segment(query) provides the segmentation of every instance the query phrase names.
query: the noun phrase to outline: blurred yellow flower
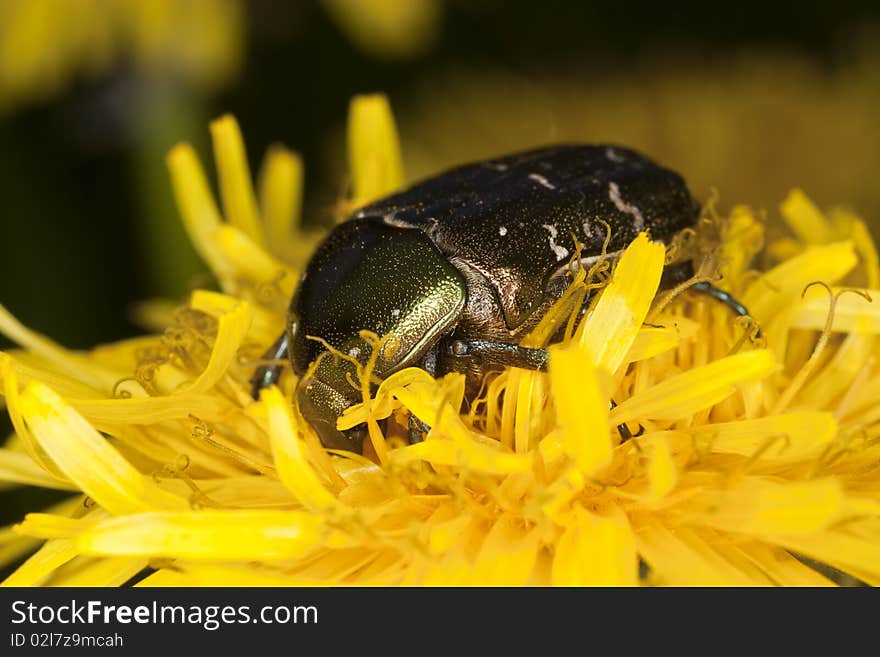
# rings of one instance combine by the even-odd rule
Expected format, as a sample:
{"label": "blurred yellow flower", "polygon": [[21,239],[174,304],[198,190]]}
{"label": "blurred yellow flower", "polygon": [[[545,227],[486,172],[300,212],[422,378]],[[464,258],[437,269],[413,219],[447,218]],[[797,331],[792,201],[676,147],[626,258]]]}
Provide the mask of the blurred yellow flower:
{"label": "blurred yellow flower", "polygon": [[[643,233],[626,249],[585,318],[571,324],[564,342],[551,347],[549,373],[509,369],[489,381],[481,402],[462,414],[463,380],[455,373],[436,380],[420,369],[408,368],[384,379],[373,396],[340,417],[340,429],[368,421],[372,456],[327,452],[290,401],[295,380],[289,371],[254,403],[247,383],[260,354],[280,332],[287,300],[317,236],[297,237],[301,167],[295,155],[278,147],[269,153],[254,189],[237,122],[226,116],[211,125],[224,212],[219,211],[193,148],[178,145],[168,157],[176,197],[188,231],[223,292],[195,291],[184,308],[152,318],[165,332],[73,353],[26,329],[3,310],[0,330],[23,348],[0,356],[1,387],[17,434],[0,454],[0,480],[72,491],[77,496],[0,533],[6,561],[45,541],[6,581],[7,585],[117,585],[152,567],[141,585],[439,584],[450,585],[820,585],[833,583],[816,569],[828,566],[873,584],[880,580],[880,366],[877,252],[862,222],[853,215],[823,214],[798,190],[781,207],[794,238],[764,251],[762,225],[746,206],[708,224],[717,234],[720,285],[741,298],[762,328],[760,342],[722,306],[696,297],[656,295],[666,249]],[[403,183],[399,168],[383,166],[381,175],[365,163],[400,162],[395,133],[384,98],[355,98],[349,132],[355,189],[362,200]],[[577,270],[567,293],[527,339],[538,346],[573,314],[596,277]],[[408,446],[393,429],[410,412],[432,427],[426,441]],[[644,434],[622,443],[616,425],[642,425]],[[777,259],[767,268],[753,269],[758,256]],[[375,420],[392,417],[385,435]]]}
{"label": "blurred yellow flower", "polygon": [[237,74],[241,64],[244,35],[244,9],[240,0],[102,0],[0,0],[0,110],[16,104],[53,95],[77,77],[89,77],[103,72],[125,57],[144,75],[168,75],[205,89],[213,89],[226,83]]}
{"label": "blurred yellow flower", "polygon": [[353,43],[364,51],[374,56],[389,58],[414,56],[425,52],[433,45],[437,37],[443,12],[442,0],[322,0],[329,14]]}

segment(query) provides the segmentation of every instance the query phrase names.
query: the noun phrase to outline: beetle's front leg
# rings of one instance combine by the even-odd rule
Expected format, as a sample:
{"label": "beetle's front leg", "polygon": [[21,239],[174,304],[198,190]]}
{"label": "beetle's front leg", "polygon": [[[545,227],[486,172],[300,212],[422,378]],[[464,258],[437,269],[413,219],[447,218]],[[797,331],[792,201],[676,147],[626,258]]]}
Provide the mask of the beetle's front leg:
{"label": "beetle's front leg", "polygon": [[[255,400],[259,399],[260,391],[278,382],[284,366],[280,364],[274,363],[258,367],[254,375],[251,379],[252,389],[251,388],[252,396]],[[286,330],[267,351],[263,356],[263,360],[272,361],[276,361],[287,358],[288,347],[289,343],[289,336]]]}
{"label": "beetle's front leg", "polygon": [[411,413],[408,420],[408,440],[409,444],[415,444],[423,441],[430,430],[430,426],[425,423]]}
{"label": "beetle's front leg", "polygon": [[[726,306],[740,317],[750,317],[750,313],[741,302],[727,292],[706,281],[701,281],[692,285],[690,289],[705,295],[720,302]],[[759,327],[756,333],[757,338],[762,335]]]}

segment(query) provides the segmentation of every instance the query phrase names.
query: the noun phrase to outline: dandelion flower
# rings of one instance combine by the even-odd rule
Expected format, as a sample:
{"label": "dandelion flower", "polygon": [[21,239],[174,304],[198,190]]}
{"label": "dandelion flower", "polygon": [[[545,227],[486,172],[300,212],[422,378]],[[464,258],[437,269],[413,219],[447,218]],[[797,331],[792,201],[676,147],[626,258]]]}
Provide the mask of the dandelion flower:
{"label": "dandelion flower", "polygon": [[[1,388],[17,434],[0,453],[0,480],[71,491],[69,499],[2,532],[6,558],[41,545],[5,582],[10,585],[119,585],[139,575],[141,585],[826,585],[830,568],[871,584],[880,581],[880,373],[877,252],[863,222],[852,214],[822,212],[797,190],[780,207],[792,238],[763,247],[763,226],[746,206],[705,223],[714,233],[717,284],[744,301],[759,328],[732,319],[726,307],[680,291],[657,291],[666,249],[643,233],[618,258],[583,319],[573,312],[598,277],[574,271],[570,288],[527,339],[544,345],[550,322],[567,323],[566,338],[550,347],[549,372],[507,369],[488,381],[479,402],[462,413],[463,379],[456,373],[437,379],[414,367],[394,373],[338,420],[341,430],[366,421],[372,426],[366,455],[325,450],[292,401],[295,378],[289,370],[254,402],[248,382],[262,354],[284,327],[286,302],[317,236],[298,230],[301,167],[295,155],[279,147],[269,152],[254,188],[238,125],[228,116],[211,125],[223,209],[218,207],[193,148],[180,144],[167,158],[185,227],[222,291],[198,290],[175,312],[154,311],[153,322],[165,331],[80,352],[69,351],[24,327],[3,310],[0,329],[21,347],[0,357]],[[402,185],[396,133],[383,97],[355,98],[349,132],[357,201]],[[411,413],[432,427],[425,441],[410,445],[396,438],[391,427]],[[623,442],[616,427],[624,422],[641,434]],[[391,418],[383,434],[377,420]]]}

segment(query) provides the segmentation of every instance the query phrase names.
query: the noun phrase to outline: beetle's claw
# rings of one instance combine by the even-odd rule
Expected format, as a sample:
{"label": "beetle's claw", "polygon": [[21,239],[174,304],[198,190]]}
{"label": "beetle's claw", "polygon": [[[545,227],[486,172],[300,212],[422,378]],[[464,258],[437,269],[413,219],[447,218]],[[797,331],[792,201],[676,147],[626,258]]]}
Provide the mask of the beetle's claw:
{"label": "beetle's claw", "polygon": [[[638,432],[633,435],[628,426],[624,423],[618,425],[617,429],[621,437],[621,443],[636,437],[643,435],[645,431],[644,427],[640,423]],[[617,405],[613,398],[610,402],[610,408],[613,410]]]}
{"label": "beetle's claw", "polygon": [[636,434],[632,434],[632,433],[626,424],[620,424],[617,428],[619,433],[621,437],[621,443],[625,442],[633,438],[639,437],[645,433],[644,427],[640,423],[638,432]]}

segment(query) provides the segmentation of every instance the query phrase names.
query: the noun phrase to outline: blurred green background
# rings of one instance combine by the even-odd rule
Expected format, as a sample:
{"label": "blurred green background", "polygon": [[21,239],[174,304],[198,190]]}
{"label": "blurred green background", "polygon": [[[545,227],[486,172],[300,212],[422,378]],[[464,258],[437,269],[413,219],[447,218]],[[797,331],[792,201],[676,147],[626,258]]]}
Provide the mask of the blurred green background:
{"label": "blurred green background", "polygon": [[[143,331],[131,320],[133,303],[155,297],[181,298],[193,287],[207,284],[205,270],[186,241],[172,197],[163,157],[178,140],[192,140],[213,176],[207,122],[228,111],[240,120],[253,172],[270,144],[279,141],[301,153],[306,166],[306,222],[329,225],[332,207],[346,191],[344,125],[350,96],[380,90],[389,96],[399,121],[406,173],[411,180],[463,161],[568,138],[628,144],[681,172],[701,200],[717,190],[720,210],[742,202],[772,215],[791,187],[800,185],[820,206],[849,205],[880,233],[880,6],[876,1],[707,3],[417,0],[325,0],[321,2],[210,0],[0,0],[0,301],[25,324],[69,347],[85,348]],[[36,505],[19,494],[0,493],[0,522],[12,522]],[[4,414],[0,430],[10,431]]]}

